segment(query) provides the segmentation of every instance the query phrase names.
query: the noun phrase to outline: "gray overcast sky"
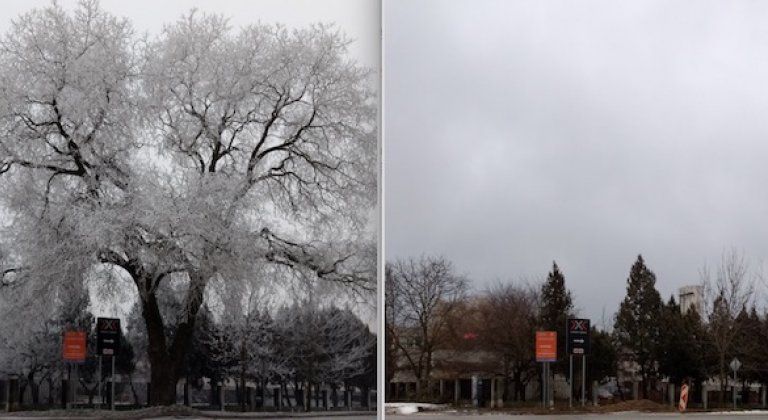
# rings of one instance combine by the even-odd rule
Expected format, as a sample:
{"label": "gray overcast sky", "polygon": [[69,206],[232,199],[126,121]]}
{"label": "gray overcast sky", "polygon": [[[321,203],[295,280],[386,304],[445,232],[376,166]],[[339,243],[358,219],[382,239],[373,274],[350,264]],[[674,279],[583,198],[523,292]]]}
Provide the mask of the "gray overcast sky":
{"label": "gray overcast sky", "polygon": [[429,253],[445,254],[480,287],[495,279],[542,278],[557,260],[583,314],[599,322],[603,309],[611,316],[625,294],[627,273],[639,252],[657,276],[657,285],[666,300],[681,285],[699,282],[698,271],[705,262],[716,265],[724,249],[741,248],[756,268],[768,253],[768,48],[768,2],[746,1],[420,1],[385,1],[385,223],[387,259]]}

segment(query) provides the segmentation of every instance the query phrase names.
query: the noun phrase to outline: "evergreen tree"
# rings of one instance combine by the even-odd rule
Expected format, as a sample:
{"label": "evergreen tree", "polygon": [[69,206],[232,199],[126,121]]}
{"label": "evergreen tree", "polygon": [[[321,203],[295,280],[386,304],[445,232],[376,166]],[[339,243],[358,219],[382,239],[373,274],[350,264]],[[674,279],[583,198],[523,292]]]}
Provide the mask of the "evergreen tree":
{"label": "evergreen tree", "polygon": [[615,377],[617,370],[617,351],[611,336],[609,332],[599,330],[593,326],[591,329],[591,351],[588,361],[588,377],[599,382],[608,377]]}
{"label": "evergreen tree", "polygon": [[[738,325],[738,333],[735,340],[735,353],[742,365],[738,373],[738,378],[744,386],[749,382],[759,382],[763,378],[762,371],[765,364],[765,360],[763,342],[760,336],[762,325],[754,305],[749,312],[744,306],[735,320]],[[749,393],[745,391],[742,400],[745,404],[749,403]],[[746,391],[749,387],[743,386],[742,389]]]}
{"label": "evergreen tree", "polygon": [[683,315],[673,296],[662,309],[662,327],[660,331],[659,366],[659,372],[663,375],[668,376],[672,383],[679,385],[686,381],[697,383],[706,377],[704,355],[706,350],[705,343],[705,332],[699,315],[693,307]]}
{"label": "evergreen tree", "polygon": [[[221,332],[213,317],[210,308],[204,304],[197,316],[196,329],[192,337],[189,350],[185,356],[185,360],[183,373],[189,384],[200,390],[204,384],[203,378],[209,378],[212,383],[218,383],[224,376],[224,372],[231,363],[222,360],[219,342],[223,341]],[[218,393],[213,396],[218,399]]]}
{"label": "evergreen tree", "polygon": [[660,326],[662,306],[662,301],[659,293],[655,287],[656,278],[654,273],[647,268],[641,255],[639,255],[632,267],[627,282],[627,294],[620,306],[614,329],[621,359],[634,363],[642,384],[641,388],[643,397],[647,399],[651,384],[656,377],[656,368],[660,346]]}
{"label": "evergreen tree", "polygon": [[566,327],[567,319],[572,316],[573,306],[571,293],[565,286],[565,279],[556,262],[553,263],[552,271],[548,273],[547,279],[542,286],[541,293],[541,299],[542,303],[540,315],[540,321],[542,329],[557,332],[557,348],[558,362],[553,365],[554,372],[563,372],[567,369],[566,338]]}
{"label": "evergreen tree", "polygon": [[[756,309],[753,307],[754,316],[759,323],[759,328],[755,334],[755,338],[758,344],[758,349],[768,349],[768,317],[764,314],[762,317],[758,315]],[[755,364],[758,366],[764,367],[768,366],[768,352],[763,351],[759,351],[752,357],[755,357]],[[760,369],[757,373],[757,381],[764,385],[768,384],[768,370],[764,369]]]}

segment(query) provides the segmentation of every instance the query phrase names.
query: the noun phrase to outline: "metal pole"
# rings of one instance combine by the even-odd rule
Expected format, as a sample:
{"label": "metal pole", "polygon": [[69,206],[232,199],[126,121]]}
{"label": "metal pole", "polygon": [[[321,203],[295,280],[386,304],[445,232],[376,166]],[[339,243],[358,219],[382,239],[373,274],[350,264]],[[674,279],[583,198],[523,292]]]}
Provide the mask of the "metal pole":
{"label": "metal pole", "polygon": [[735,411],[737,407],[736,398],[736,390],[737,376],[737,372],[738,371],[734,370],[734,383],[732,388],[733,400],[733,408]]}
{"label": "metal pole", "polygon": [[100,410],[102,403],[102,371],[102,357],[100,354],[98,357],[99,362],[98,369],[98,398],[99,404],[98,402],[98,407]]}
{"label": "metal pole", "polygon": [[74,410],[75,407],[76,401],[76,386],[77,378],[79,377],[79,373],[78,364],[75,363],[73,366],[75,373],[75,380],[71,381],[72,393],[72,402],[71,406]]}
{"label": "metal pole", "polygon": [[545,408],[549,408],[550,396],[549,398],[550,392],[550,385],[551,387],[550,378],[550,367],[549,362],[546,362],[546,375],[545,382],[546,386],[545,387],[546,391],[545,396]]}
{"label": "metal pole", "polygon": [[546,396],[546,362],[542,362],[541,388],[541,399],[542,407],[545,407]]}
{"label": "metal pole", "polygon": [[225,390],[225,382],[223,379],[222,382],[221,386],[219,390],[220,396],[220,411],[224,412],[225,410],[225,395],[226,397]]}
{"label": "metal pole", "polygon": [[581,392],[582,408],[583,406],[584,408],[586,399],[585,399],[586,377],[586,354],[582,354],[582,384]]}
{"label": "metal pole", "polygon": [[10,381],[9,376],[6,376],[5,387],[6,407],[6,412],[10,412]]}
{"label": "metal pole", "polygon": [[114,411],[115,407],[114,392],[115,394],[115,356],[113,355],[109,358],[111,358],[111,368],[112,366],[110,385],[111,383],[110,389],[111,397],[110,395],[111,410]]}
{"label": "metal pole", "polygon": [[572,408],[573,396],[573,354],[569,355],[569,408]]}
{"label": "metal pole", "polygon": [[549,391],[550,385],[549,371],[550,369],[549,362],[545,362],[546,366],[545,381],[545,391],[546,389],[545,398],[545,408],[549,406],[549,395],[550,389]]}
{"label": "metal pole", "polygon": [[72,391],[72,372],[73,368],[71,364],[68,364],[67,376],[68,378],[67,387],[69,387],[71,391],[67,393],[66,398],[66,409],[67,409],[71,408],[71,404],[72,394],[71,389]]}

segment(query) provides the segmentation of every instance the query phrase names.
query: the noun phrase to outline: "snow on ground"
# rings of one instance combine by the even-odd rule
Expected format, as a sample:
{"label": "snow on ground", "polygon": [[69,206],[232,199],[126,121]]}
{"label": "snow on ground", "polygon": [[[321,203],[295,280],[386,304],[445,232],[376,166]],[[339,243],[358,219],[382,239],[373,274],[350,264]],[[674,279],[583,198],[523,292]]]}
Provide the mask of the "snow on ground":
{"label": "snow on ground", "polygon": [[400,402],[402,403],[385,403],[385,413],[390,414],[412,414],[424,411],[444,411],[448,409],[447,405],[423,403]]}

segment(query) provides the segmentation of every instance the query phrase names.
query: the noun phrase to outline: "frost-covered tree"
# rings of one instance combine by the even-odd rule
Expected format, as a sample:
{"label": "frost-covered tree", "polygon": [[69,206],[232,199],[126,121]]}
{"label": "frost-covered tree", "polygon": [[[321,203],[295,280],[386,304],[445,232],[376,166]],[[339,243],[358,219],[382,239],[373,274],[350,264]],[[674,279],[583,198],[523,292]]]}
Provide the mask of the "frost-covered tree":
{"label": "frost-covered tree", "polygon": [[[375,104],[368,71],[347,56],[348,41],[335,27],[320,25],[291,31],[279,26],[255,25],[233,30],[222,16],[191,14],[166,27],[154,40],[136,37],[129,21],[111,16],[91,0],[85,0],[72,12],[55,3],[16,18],[0,44],[0,172],[2,176],[2,206],[13,222],[2,236],[13,242],[11,276],[3,276],[3,282],[34,282],[35,297],[54,293],[68,281],[79,281],[96,268],[130,280],[136,289],[146,330],[148,359],[151,366],[152,404],[171,404],[208,283],[215,278],[236,281],[264,264],[278,264],[325,280],[366,290],[374,289],[375,256],[367,222],[375,198]],[[183,282],[180,313],[173,319],[164,318],[159,292],[171,277]]]}
{"label": "frost-covered tree", "polygon": [[[207,334],[204,339],[206,345],[210,350],[210,356],[218,368],[218,374],[224,377],[237,379],[238,398],[242,410],[246,410],[246,380],[251,379],[258,383],[262,389],[271,378],[285,374],[285,360],[278,355],[275,345],[276,328],[270,312],[275,297],[260,278],[251,278],[236,282],[217,282],[213,290],[217,304],[215,308],[219,319],[216,325],[215,332]],[[261,275],[274,275],[274,272],[266,272]]]}
{"label": "frost-covered tree", "polygon": [[332,306],[324,307],[312,298],[296,302],[292,305],[281,308],[276,315],[275,319],[280,328],[280,338],[283,347],[293,350],[288,355],[281,353],[279,357],[285,357],[292,372],[291,376],[296,388],[303,391],[302,406],[309,411],[309,397],[312,387],[322,383],[339,384],[364,372],[366,360],[375,344],[375,340],[364,323],[348,309],[340,309]]}
{"label": "frost-covered tree", "polygon": [[[44,299],[34,301],[35,305],[26,307],[14,305],[11,301],[6,301],[4,305],[0,305],[0,317],[3,321],[0,328],[0,372],[19,375],[22,397],[29,388],[32,404],[38,407],[41,386],[47,382],[50,399],[58,385],[54,380],[65,374],[69,368],[62,360],[62,336],[66,330],[80,330],[90,333],[94,319],[89,310],[89,297],[81,283],[73,282],[72,287],[60,289],[57,294]],[[28,284],[17,284],[4,290],[3,296],[10,299],[22,299],[29,294]]]}

